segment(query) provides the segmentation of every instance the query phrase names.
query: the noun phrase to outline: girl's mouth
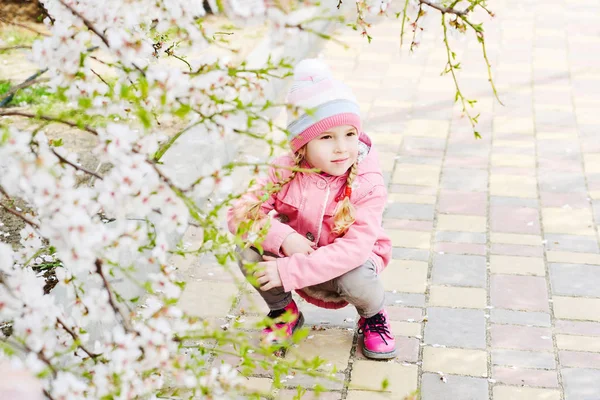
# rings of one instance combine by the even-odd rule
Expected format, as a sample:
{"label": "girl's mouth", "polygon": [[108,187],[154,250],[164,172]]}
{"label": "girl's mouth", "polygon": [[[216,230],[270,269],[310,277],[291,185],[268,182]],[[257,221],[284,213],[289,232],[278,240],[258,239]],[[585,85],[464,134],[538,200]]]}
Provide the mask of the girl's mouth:
{"label": "girl's mouth", "polygon": [[344,159],[333,160],[332,162],[338,164],[340,164],[345,162],[349,159],[348,158],[344,158]]}

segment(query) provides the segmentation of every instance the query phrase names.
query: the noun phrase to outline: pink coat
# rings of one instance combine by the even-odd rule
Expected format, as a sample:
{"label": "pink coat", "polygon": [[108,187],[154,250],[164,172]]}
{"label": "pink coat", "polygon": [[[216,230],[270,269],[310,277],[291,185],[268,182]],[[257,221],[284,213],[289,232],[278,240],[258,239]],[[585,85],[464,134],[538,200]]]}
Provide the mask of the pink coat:
{"label": "pink coat", "polygon": [[[295,290],[308,301],[319,306],[329,308],[340,308],[348,303],[331,302],[309,296],[300,289],[328,281],[341,275],[361,265],[371,258],[380,273],[390,261],[392,246],[391,241],[382,228],[382,217],[387,201],[387,192],[376,151],[367,135],[362,133],[360,139],[368,153],[359,161],[358,174],[354,182],[352,193],[350,199],[356,210],[356,221],[343,236],[339,237],[332,232],[334,225],[333,216],[337,203],[335,199],[344,186],[347,176],[331,176],[314,173],[297,173],[294,179],[279,192],[270,197],[262,206],[262,212],[272,215],[271,226],[262,245],[264,250],[278,255],[277,266],[285,291]],[[309,255],[296,254],[286,258],[281,251],[281,246],[286,237],[294,231],[317,243],[317,250]],[[268,177],[258,184],[264,184],[269,181],[276,183],[290,175],[290,170],[271,168]],[[273,160],[274,165],[294,166],[294,161],[291,154]],[[233,220],[233,211],[229,209],[228,218],[229,229],[235,233],[237,228]],[[241,200],[251,200],[257,198],[251,194],[247,194]]]}

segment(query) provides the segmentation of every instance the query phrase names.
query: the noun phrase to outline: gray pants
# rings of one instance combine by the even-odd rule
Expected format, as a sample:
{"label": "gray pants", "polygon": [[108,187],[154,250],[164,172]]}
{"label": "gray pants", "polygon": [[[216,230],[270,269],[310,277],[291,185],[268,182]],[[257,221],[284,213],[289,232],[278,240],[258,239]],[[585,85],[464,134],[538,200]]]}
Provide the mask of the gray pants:
{"label": "gray pants", "polygon": [[[338,277],[323,283],[306,288],[307,294],[318,293],[323,294],[329,298],[338,298],[338,300],[344,300],[355,306],[360,316],[367,318],[372,317],[383,309],[385,300],[385,292],[373,262],[369,260],[360,266]],[[292,301],[292,292],[285,292],[282,287],[265,291],[256,288],[268,306],[270,310],[277,310],[282,309]],[[239,264],[242,273],[247,277],[251,272],[244,266],[244,262],[249,263],[256,263],[264,260],[255,249],[248,248],[239,252],[241,260]]]}

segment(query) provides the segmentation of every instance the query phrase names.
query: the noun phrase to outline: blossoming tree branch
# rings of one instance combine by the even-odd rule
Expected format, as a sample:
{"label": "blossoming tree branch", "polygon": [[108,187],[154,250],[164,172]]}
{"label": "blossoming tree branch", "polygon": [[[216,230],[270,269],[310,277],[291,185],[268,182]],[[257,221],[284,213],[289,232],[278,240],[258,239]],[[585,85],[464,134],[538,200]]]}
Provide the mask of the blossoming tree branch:
{"label": "blossoming tree branch", "polygon": [[[41,0],[48,16],[44,22],[48,31],[31,45],[29,58],[38,65],[46,87],[58,104],[46,109],[0,108],[0,208],[23,222],[18,246],[0,243],[0,322],[5,328],[0,336],[0,359],[8,360],[14,368],[26,369],[38,379],[42,394],[51,399],[155,398],[161,395],[223,397],[244,391],[237,370],[226,364],[213,368],[211,362],[215,355],[232,354],[242,358],[245,370],[260,366],[274,369],[276,380],[293,370],[313,374],[323,360],[304,361],[274,360],[269,349],[253,350],[244,334],[224,331],[183,313],[177,304],[184,286],[168,260],[173,253],[192,257],[212,253],[223,266],[234,258],[234,245],[241,242],[223,230],[219,213],[248,187],[233,190],[232,177],[239,169],[256,175],[269,164],[247,159],[207,160],[202,171],[191,184],[183,186],[163,167],[163,157],[183,134],[195,136],[215,155],[236,144],[258,141],[273,151],[285,144],[285,129],[272,121],[273,110],[288,107],[264,96],[267,82],[289,76],[293,61],[271,59],[259,69],[211,55],[210,48],[221,44],[221,33],[209,33],[205,27],[202,2],[185,0]],[[456,96],[466,113],[472,104],[460,92],[455,72],[459,67],[446,36],[447,29],[477,34],[487,62],[483,28],[469,17],[474,10],[482,9],[491,14],[483,0],[405,0],[401,12],[389,16],[401,19],[402,35],[409,26],[416,33],[426,10],[440,13],[448,56],[446,70],[456,82]],[[342,20],[333,3],[332,13],[298,23],[288,17],[298,8],[319,6],[304,1],[287,9],[278,3],[253,12],[271,20],[275,32],[284,35],[291,30],[335,40],[311,24],[323,18]],[[96,144],[93,153],[100,166],[95,169],[83,166],[76,155],[65,151],[60,140],[49,140],[44,132],[50,124],[93,136]],[[348,23],[370,40],[368,14],[387,16],[389,0],[356,0],[356,11]],[[177,243],[191,224],[201,230],[204,244],[192,251]],[[144,292],[143,301],[118,291],[112,282],[115,275],[129,280]],[[40,268],[49,265],[56,277],[56,287],[48,289]],[[66,293],[62,301],[51,295],[54,289]],[[255,240],[259,241],[266,227],[259,227]],[[478,117],[467,114],[475,127]],[[22,200],[27,207],[16,206]]]}

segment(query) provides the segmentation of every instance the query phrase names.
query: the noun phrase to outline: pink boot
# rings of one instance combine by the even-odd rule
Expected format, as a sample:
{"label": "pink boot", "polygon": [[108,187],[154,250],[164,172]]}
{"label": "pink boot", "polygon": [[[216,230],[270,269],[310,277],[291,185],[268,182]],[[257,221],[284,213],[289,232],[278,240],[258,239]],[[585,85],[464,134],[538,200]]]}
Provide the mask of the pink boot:
{"label": "pink boot", "polygon": [[[303,326],[304,322],[303,314],[299,310],[294,300],[283,309],[279,310],[273,310],[269,312],[268,317],[273,319],[273,324],[262,331],[262,343],[266,345],[283,344],[289,343],[289,341],[295,331]],[[280,318],[285,315],[289,317]]]}
{"label": "pink boot", "polygon": [[381,310],[379,313],[369,318],[360,317],[359,322],[359,334],[364,333],[363,342],[363,354],[367,357],[373,359],[389,359],[394,358],[397,354],[397,350],[395,344],[395,339],[391,332],[389,323],[387,320],[387,314],[385,310]]}

